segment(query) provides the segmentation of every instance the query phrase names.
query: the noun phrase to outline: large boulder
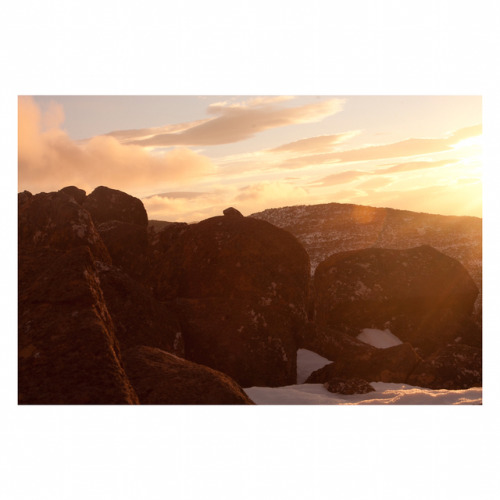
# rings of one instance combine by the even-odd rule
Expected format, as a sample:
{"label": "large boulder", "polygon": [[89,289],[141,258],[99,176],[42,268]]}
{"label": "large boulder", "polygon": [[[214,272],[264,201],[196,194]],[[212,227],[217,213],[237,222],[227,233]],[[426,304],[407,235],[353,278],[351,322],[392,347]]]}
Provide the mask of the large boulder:
{"label": "large boulder", "polygon": [[19,404],[128,404],[137,403],[138,399],[123,369],[118,342],[115,335],[114,326],[107,309],[99,284],[94,258],[88,247],[76,247],[65,252],[43,249],[27,253],[20,249],[19,262],[18,379]]}
{"label": "large boulder", "polygon": [[287,310],[267,304],[240,299],[215,297],[200,299],[182,299],[177,302],[185,343],[186,358],[198,363],[206,365],[228,374],[244,387],[257,386],[279,386],[293,384],[296,380],[296,352],[297,348],[294,336],[293,324]]}
{"label": "large boulder", "polygon": [[408,383],[412,385],[434,389],[441,389],[454,390],[465,389],[473,387],[482,387],[482,354],[481,349],[459,344],[454,345],[450,344],[436,352],[417,365],[415,369],[408,379]]}
{"label": "large boulder", "polygon": [[72,248],[83,247],[88,247],[96,259],[105,262],[110,262],[110,257],[107,249],[95,228],[90,214],[77,203],[73,197],[62,191],[60,192],[42,193],[32,196],[28,192],[20,193],[18,197],[19,202],[18,221],[18,241],[20,253],[45,249],[50,249],[64,252]]}
{"label": "large boulder", "polygon": [[149,249],[147,228],[143,226],[114,220],[97,224],[97,230],[109,253],[115,266],[119,266],[126,272],[137,279],[147,281],[147,277],[149,265]]}
{"label": "large boulder", "polygon": [[253,404],[238,384],[228,376],[212,369],[180,358],[156,348],[142,346],[138,346],[124,351],[123,356],[126,371],[133,386],[138,395],[141,404],[175,404],[184,405],[199,404],[206,405]]}
{"label": "large boulder", "polygon": [[296,382],[296,337],[306,320],[309,271],[309,259],[304,249],[292,235],[266,222],[243,217],[231,210],[224,216],[211,218],[194,225],[172,226],[160,233],[160,242],[155,247],[157,251],[154,289],[161,301],[177,297],[184,324],[187,358],[223,371],[243,385],[282,385]]}
{"label": "large boulder", "polygon": [[83,207],[90,212],[95,224],[116,220],[131,224],[136,224],[142,226],[147,227],[148,223],[148,217],[142,201],[121,191],[102,186],[98,186],[90,195],[88,195],[83,203]]}
{"label": "large boulder", "polygon": [[97,271],[97,266],[110,264],[110,257],[96,230],[88,213],[77,204],[74,198],[63,192],[55,193],[42,193],[35,196],[24,196],[19,209],[19,235],[18,382],[19,404],[126,404],[139,402],[124,372],[114,326],[104,300]]}
{"label": "large boulder", "polygon": [[100,264],[97,268],[97,273],[104,298],[115,327],[116,336],[120,343],[121,348],[124,349],[140,345],[155,347],[184,358],[184,342],[180,324],[176,312],[168,304],[160,302],[153,296],[152,291],[115,266]]}
{"label": "large boulder", "polygon": [[464,267],[457,261],[428,246],[423,246],[406,250],[392,250],[375,248],[334,254],[321,263],[316,270],[314,279],[315,299],[315,320],[318,325],[325,326],[356,336],[365,328],[388,329],[401,340],[410,343],[426,355],[457,339],[463,343],[474,346],[481,346],[481,332],[474,323],[471,316],[478,289]]}

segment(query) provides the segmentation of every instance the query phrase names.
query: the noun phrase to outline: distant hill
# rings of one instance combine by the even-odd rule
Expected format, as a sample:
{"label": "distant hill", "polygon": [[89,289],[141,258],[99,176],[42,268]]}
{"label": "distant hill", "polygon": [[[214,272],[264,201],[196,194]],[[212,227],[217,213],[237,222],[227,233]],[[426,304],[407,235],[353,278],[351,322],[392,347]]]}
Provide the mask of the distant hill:
{"label": "distant hill", "polygon": [[[292,233],[304,246],[309,254],[313,272],[319,263],[333,253],[372,247],[396,249],[405,249],[427,244],[460,261],[468,271],[480,290],[482,286],[482,218],[466,216],[447,216],[384,208],[377,208],[352,204],[331,203],[309,206],[304,205],[265,210],[250,216],[265,220]],[[482,296],[480,292],[476,305],[476,313],[480,316]]]}

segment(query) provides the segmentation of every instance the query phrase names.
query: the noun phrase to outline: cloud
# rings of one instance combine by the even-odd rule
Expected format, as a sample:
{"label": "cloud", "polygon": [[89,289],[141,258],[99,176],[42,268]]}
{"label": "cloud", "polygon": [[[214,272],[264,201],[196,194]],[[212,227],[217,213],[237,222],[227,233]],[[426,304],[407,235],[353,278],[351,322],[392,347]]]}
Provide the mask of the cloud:
{"label": "cloud", "polygon": [[304,139],[285,144],[269,150],[276,153],[280,152],[307,153],[316,153],[323,152],[326,150],[331,150],[334,145],[345,141],[360,133],[358,131],[353,131],[344,133],[329,135],[325,135],[314,137]]}
{"label": "cloud", "polygon": [[357,188],[362,189],[376,189],[387,185],[393,182],[393,177],[379,176],[381,177],[375,177],[360,183],[356,185]]}
{"label": "cloud", "polygon": [[403,163],[399,164],[383,169],[378,169],[373,173],[381,174],[390,173],[405,172],[414,170],[418,170],[430,168],[434,168],[454,164],[459,161],[455,159],[444,159],[446,160],[432,161],[416,161]]}
{"label": "cloud", "polygon": [[346,183],[351,182],[362,177],[370,174],[369,172],[357,171],[345,171],[330,175],[319,180],[315,183],[317,187],[321,187],[334,185]]}
{"label": "cloud", "polygon": [[211,160],[184,147],[174,148],[161,155],[151,155],[143,148],[133,145],[122,145],[115,137],[105,136],[96,136],[82,144],[74,141],[58,127],[64,119],[62,108],[49,108],[48,113],[44,115],[31,97],[20,97],[18,103],[19,116],[18,121],[18,167],[19,189],[25,189],[36,192],[44,190],[55,190],[67,185],[76,185],[88,191],[98,185],[108,185],[118,189],[128,190],[147,189],[162,183],[183,182],[212,172],[216,169]]}
{"label": "cloud", "polygon": [[[412,138],[394,143],[373,146],[336,152],[301,156],[288,159],[280,165],[283,168],[301,168],[312,165],[327,164],[342,162],[349,162],[366,161],[417,156],[428,154],[444,152],[452,150],[457,144],[464,140],[481,135],[482,131],[482,125],[476,125],[458,130],[444,138]],[[423,162],[420,166],[424,166]]]}
{"label": "cloud", "polygon": [[273,97],[275,98],[256,98],[245,102],[237,103],[222,102],[210,105],[207,110],[214,118],[204,121],[185,130],[179,132],[159,133],[145,139],[136,139],[127,142],[134,144],[154,147],[180,145],[199,146],[227,144],[242,141],[266,130],[296,124],[317,122],[325,118],[341,111],[344,101],[336,98],[305,105],[291,107],[277,106],[280,102],[289,98]]}

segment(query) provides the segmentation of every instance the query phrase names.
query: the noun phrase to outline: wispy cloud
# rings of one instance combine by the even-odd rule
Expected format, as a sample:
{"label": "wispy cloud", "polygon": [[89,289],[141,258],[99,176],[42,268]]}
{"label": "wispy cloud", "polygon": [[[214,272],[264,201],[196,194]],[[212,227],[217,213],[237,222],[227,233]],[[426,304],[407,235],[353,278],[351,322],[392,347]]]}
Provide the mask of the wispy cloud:
{"label": "wispy cloud", "polygon": [[266,130],[296,124],[316,122],[341,111],[344,101],[340,99],[333,98],[315,103],[298,106],[279,106],[280,103],[290,99],[287,97],[275,97],[271,98],[258,98],[236,103],[226,102],[216,103],[209,106],[207,112],[216,117],[201,122],[181,131],[155,134],[147,138],[129,138],[125,142],[138,145],[155,147],[180,145],[191,146],[201,146],[227,144],[242,141]]}
{"label": "wispy cloud", "polygon": [[335,145],[346,141],[360,133],[359,131],[351,131],[343,133],[313,137],[308,138],[288,143],[269,150],[270,152],[281,153],[283,152],[288,153],[319,153],[331,150]]}

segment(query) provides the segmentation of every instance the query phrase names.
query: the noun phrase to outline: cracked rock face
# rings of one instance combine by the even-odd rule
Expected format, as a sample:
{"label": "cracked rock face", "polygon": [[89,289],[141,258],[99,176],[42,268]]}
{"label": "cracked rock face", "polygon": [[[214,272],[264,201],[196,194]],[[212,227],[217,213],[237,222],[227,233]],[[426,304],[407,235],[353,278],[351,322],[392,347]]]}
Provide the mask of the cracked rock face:
{"label": "cracked rock face", "polygon": [[463,339],[463,343],[475,346],[481,346],[481,333],[472,320],[472,312],[478,289],[463,266],[457,261],[428,246],[423,246],[407,250],[369,249],[334,254],[319,265],[314,278],[316,323],[355,336],[364,328],[388,329],[402,341],[410,343],[424,354],[429,354],[459,337]]}

